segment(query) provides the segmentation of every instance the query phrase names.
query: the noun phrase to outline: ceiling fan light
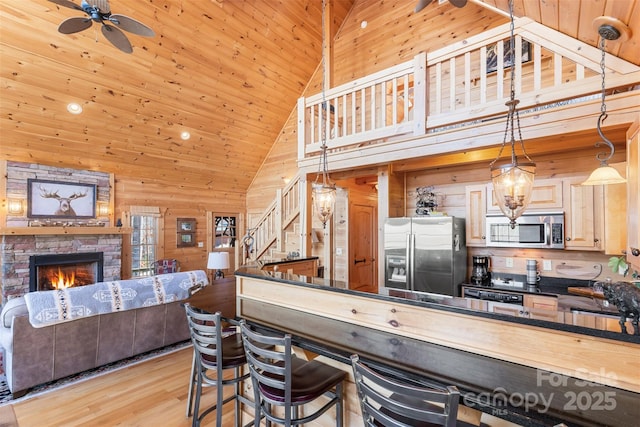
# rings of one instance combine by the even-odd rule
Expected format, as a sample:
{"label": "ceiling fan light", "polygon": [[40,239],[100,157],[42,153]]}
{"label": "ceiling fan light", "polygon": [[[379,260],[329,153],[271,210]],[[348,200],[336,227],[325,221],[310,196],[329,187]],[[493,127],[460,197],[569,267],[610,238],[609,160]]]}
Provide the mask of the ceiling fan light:
{"label": "ceiling fan light", "polygon": [[513,229],[515,225],[515,219],[520,216],[530,203],[531,196],[535,177],[536,166],[534,162],[516,163],[498,165],[491,168],[491,176],[494,192],[494,196],[496,203],[505,216],[509,218]]}
{"label": "ceiling fan light", "polygon": [[585,181],[580,185],[604,185],[626,183],[626,179],[622,177],[618,171],[614,168],[606,164],[603,164],[592,172],[586,181]]}

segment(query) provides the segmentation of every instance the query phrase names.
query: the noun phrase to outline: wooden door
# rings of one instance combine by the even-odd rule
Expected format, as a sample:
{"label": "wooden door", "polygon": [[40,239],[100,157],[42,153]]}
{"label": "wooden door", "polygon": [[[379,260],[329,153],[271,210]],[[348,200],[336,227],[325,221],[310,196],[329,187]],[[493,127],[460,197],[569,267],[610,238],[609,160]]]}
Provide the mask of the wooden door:
{"label": "wooden door", "polygon": [[375,207],[366,205],[352,204],[350,209],[349,220],[350,225],[349,234],[349,261],[349,283],[350,289],[378,293],[376,272],[377,272],[376,254],[377,252],[376,213]]}

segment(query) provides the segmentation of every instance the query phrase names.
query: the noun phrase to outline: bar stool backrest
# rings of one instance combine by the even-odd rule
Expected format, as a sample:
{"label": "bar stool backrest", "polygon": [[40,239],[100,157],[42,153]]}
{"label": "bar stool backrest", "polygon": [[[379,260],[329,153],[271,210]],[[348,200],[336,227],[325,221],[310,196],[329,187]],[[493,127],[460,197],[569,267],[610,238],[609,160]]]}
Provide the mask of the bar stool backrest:
{"label": "bar stool backrest", "polygon": [[291,335],[287,334],[280,336],[270,336],[256,333],[245,323],[241,323],[241,331],[251,378],[254,386],[254,390],[259,390],[261,385],[283,392],[274,392],[273,395],[284,396],[284,402],[279,398],[275,399],[269,398],[270,394],[262,394],[263,399],[272,404],[283,405],[287,408],[291,406],[291,378],[292,374],[291,367],[292,350]]}
{"label": "bar stool backrest", "polygon": [[[221,313],[205,313],[185,303],[185,307],[192,341],[196,355],[197,363],[207,369],[222,369],[216,362],[221,359],[222,345]],[[204,354],[209,357],[203,357]]]}
{"label": "bar stool backrest", "polygon": [[358,355],[351,355],[351,361],[363,418],[366,426],[402,427],[407,426],[456,426],[459,397],[459,392],[456,387],[450,386],[442,390],[438,390],[402,382],[380,374],[361,362]]}

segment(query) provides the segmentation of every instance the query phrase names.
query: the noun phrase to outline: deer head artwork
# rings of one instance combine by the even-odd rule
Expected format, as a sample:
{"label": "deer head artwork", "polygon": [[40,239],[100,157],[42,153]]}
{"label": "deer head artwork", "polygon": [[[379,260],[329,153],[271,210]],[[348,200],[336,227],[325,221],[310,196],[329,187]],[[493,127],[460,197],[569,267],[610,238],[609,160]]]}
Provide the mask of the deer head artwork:
{"label": "deer head artwork", "polygon": [[60,216],[77,216],[74,210],[71,206],[71,202],[76,199],[84,197],[88,194],[86,190],[84,193],[80,192],[76,192],[71,195],[67,197],[62,197],[58,194],[58,190],[51,192],[40,186],[39,188],[41,197],[46,198],[51,198],[55,199],[59,202],[59,206],[53,215]]}

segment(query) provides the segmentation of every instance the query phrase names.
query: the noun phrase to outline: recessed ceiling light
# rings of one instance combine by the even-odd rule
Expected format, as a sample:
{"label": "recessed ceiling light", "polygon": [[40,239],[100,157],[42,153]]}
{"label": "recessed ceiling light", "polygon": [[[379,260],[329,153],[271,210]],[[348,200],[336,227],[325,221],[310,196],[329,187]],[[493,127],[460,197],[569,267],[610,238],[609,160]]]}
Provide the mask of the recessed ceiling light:
{"label": "recessed ceiling light", "polygon": [[69,113],[74,114],[78,114],[82,113],[83,110],[81,105],[77,103],[70,103],[67,105],[67,109]]}
{"label": "recessed ceiling light", "polygon": [[186,131],[182,131],[184,132],[181,132],[180,136],[182,140],[187,140],[191,137],[190,132]]}
{"label": "recessed ceiling light", "polygon": [[366,20],[362,20],[364,21],[361,21],[361,28],[363,29],[367,27],[368,23]]}

